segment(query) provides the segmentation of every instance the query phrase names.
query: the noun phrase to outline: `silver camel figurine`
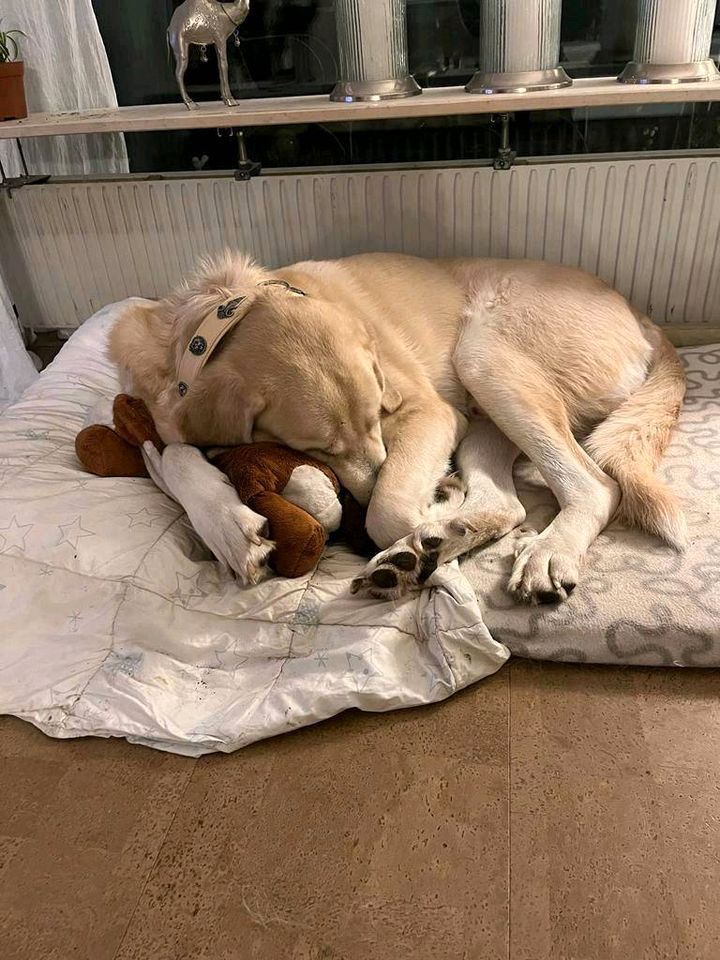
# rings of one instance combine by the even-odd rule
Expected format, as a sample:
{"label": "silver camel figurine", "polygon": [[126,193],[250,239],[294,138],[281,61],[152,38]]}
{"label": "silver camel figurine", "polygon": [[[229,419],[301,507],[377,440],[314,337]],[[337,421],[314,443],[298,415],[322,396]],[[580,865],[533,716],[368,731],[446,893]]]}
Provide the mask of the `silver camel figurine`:
{"label": "silver camel figurine", "polygon": [[231,3],[224,4],[214,0],[185,0],[174,12],[168,28],[168,41],[175,55],[176,67],[175,74],[182,98],[188,109],[197,109],[197,104],[188,96],[184,81],[184,77],[188,62],[189,47],[192,43],[201,47],[201,60],[207,61],[206,51],[207,45],[215,45],[219,67],[222,98],[227,106],[237,105],[230,88],[228,76],[227,39],[234,34],[236,46],[240,43],[236,30],[248,16],[250,0],[237,0]]}

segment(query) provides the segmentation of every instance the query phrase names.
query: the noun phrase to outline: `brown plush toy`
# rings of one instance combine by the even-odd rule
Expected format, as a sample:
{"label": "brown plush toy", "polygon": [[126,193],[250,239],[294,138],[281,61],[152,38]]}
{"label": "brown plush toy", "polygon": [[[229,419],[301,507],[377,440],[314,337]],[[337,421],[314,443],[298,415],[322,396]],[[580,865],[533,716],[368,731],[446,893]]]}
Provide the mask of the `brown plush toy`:
{"label": "brown plush toy", "polygon": [[[227,475],[242,502],[269,521],[268,537],[276,543],[270,559],[271,566],[280,576],[297,577],[309,572],[317,565],[327,541],[328,532],[340,526],[340,532],[354,550],[364,555],[371,555],[376,550],[365,531],[364,511],[341,487],[330,468],[311,457],[274,443],[257,442],[209,452],[209,460]],[[156,430],[151,414],[142,400],[121,394],[114,399],[113,418],[115,429],[101,425],[86,426],[76,437],[76,454],[87,471],[102,477],[149,477],[141,450],[142,444],[150,439],[160,453],[164,445]]]}

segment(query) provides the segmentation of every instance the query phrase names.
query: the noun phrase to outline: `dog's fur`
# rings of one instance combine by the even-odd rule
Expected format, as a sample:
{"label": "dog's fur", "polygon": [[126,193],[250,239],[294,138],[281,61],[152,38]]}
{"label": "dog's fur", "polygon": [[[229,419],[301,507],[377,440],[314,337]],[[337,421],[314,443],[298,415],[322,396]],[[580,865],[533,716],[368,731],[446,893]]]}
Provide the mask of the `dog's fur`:
{"label": "dog's fur", "polygon": [[[149,404],[162,438],[169,444],[223,445],[270,438],[323,459],[368,510],[368,533],[384,549],[354,585],[381,597],[396,597],[423,582],[435,566],[518,527],[525,515],[511,480],[514,461],[521,451],[538,467],[560,504],[560,513],[544,531],[522,533],[509,587],[520,599],[547,602],[566,598],[575,585],[587,549],[614,514],[680,548],[685,537],[682,516],[674,496],[654,474],[685,396],[685,379],[677,354],[662,332],[599,279],[572,268],[530,261],[478,260],[431,261],[391,254],[364,255],[331,262],[305,262],[270,273],[241,256],[228,254],[202,266],[198,274],[165,301],[133,307],[117,323],[111,335],[111,354],[130,378],[129,387]],[[183,398],[177,392],[177,363],[201,320],[216,305],[241,293],[254,298],[251,306]],[[232,564],[243,579],[254,579],[269,549],[254,525]],[[435,493],[455,450],[466,496],[453,489],[441,511]],[[284,279],[307,294],[299,297],[278,286],[256,286],[267,278]],[[214,510],[210,500],[200,510],[194,499],[192,515]],[[214,534],[204,531],[211,549]]]}

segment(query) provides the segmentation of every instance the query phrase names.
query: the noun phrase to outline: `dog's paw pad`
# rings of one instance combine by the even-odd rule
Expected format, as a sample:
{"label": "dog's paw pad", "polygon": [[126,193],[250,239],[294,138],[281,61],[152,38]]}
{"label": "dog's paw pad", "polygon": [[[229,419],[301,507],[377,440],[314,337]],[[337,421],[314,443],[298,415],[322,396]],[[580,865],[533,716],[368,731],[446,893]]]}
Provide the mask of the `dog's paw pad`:
{"label": "dog's paw pad", "polygon": [[386,562],[400,570],[405,571],[412,571],[416,568],[418,560],[417,556],[411,551],[407,550],[388,556]]}
{"label": "dog's paw pad", "polygon": [[380,567],[372,572],[368,578],[373,585],[385,589],[391,589],[397,586],[398,581],[398,577],[396,573],[386,567]]}
{"label": "dog's paw pad", "polygon": [[427,553],[437,552],[443,543],[442,537],[436,536],[430,536],[421,540],[421,545],[424,551]]}
{"label": "dog's paw pad", "polygon": [[422,539],[410,536],[379,554],[369,563],[362,577],[356,578],[351,585],[351,594],[366,591],[372,596],[379,599],[396,599],[414,590],[419,589],[437,568],[441,548],[444,541],[440,536],[428,536]]}
{"label": "dog's paw pad", "polygon": [[559,594],[553,591],[541,591],[536,594],[537,602],[545,605],[559,602],[562,598]]}

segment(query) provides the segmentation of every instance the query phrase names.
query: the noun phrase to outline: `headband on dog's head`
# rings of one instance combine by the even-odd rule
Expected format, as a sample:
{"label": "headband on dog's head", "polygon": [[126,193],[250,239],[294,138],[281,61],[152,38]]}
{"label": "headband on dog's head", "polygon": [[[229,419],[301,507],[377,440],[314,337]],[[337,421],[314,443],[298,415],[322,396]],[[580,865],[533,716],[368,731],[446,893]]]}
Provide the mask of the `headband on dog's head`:
{"label": "headband on dog's head", "polygon": [[[221,341],[246,315],[255,301],[254,295],[242,295],[223,303],[206,315],[195,332],[182,356],[178,370],[178,394],[183,398]],[[305,296],[305,292],[291,285],[286,281],[278,279],[271,279],[259,282],[256,286],[278,285],[294,295]]]}

